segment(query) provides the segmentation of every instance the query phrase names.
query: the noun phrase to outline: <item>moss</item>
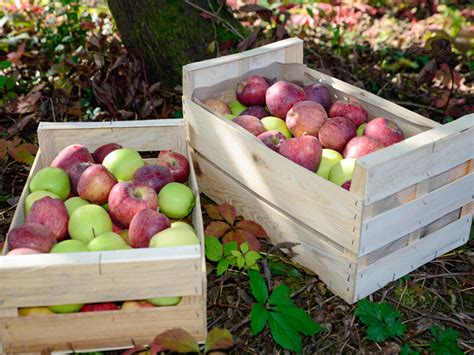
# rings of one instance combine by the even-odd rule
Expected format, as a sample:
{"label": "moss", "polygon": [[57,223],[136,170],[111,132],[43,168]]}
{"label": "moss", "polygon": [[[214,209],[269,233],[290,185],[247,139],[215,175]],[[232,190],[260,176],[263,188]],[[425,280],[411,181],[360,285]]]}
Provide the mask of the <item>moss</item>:
{"label": "moss", "polygon": [[400,303],[412,308],[429,308],[433,301],[433,296],[424,287],[417,285],[405,285],[405,283],[401,283],[396,286],[393,292],[393,298],[400,301]]}

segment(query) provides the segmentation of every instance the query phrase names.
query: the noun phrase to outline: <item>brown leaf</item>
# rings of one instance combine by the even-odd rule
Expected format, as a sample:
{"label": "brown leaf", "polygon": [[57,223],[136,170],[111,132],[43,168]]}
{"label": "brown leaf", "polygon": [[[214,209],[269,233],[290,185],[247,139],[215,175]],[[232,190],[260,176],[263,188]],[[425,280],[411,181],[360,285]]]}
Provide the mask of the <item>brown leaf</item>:
{"label": "brown leaf", "polygon": [[233,339],[232,335],[228,329],[223,329],[215,327],[209,331],[208,335],[206,339],[205,348],[205,353],[212,351],[230,349],[233,345]]}
{"label": "brown leaf", "polygon": [[238,228],[236,229],[241,229],[249,232],[253,234],[255,237],[260,238],[268,238],[268,236],[265,230],[261,225],[256,222],[248,220],[243,220],[245,221],[238,222],[236,226]]}
{"label": "brown leaf", "polygon": [[220,238],[230,229],[230,227],[227,223],[220,221],[213,221],[206,227],[205,232],[206,235],[213,236]]}
{"label": "brown leaf", "polygon": [[230,231],[226,233],[222,239],[222,243],[225,244],[229,243],[230,242],[235,241],[235,232],[232,230],[230,230]]}
{"label": "brown leaf", "polygon": [[142,345],[135,345],[134,347],[127,350],[122,353],[122,355],[130,355],[135,354],[142,351],[146,350],[146,347]]}
{"label": "brown leaf", "polygon": [[235,233],[235,240],[238,242],[239,246],[243,243],[246,242],[248,243],[249,247],[250,250],[259,251],[260,249],[260,244],[257,238],[251,233],[247,231],[241,229],[237,229]]}
{"label": "brown leaf", "polygon": [[186,331],[180,328],[173,328],[175,329],[168,330],[160,334],[154,339],[154,343],[158,345],[164,350],[168,350],[174,352],[186,353],[190,352],[195,353],[199,353],[199,346],[196,340]]}
{"label": "brown leaf", "polygon": [[431,59],[422,69],[417,78],[418,83],[430,83],[433,79],[435,75],[438,65],[435,59]]}
{"label": "brown leaf", "polygon": [[272,17],[272,10],[269,9],[259,5],[253,4],[247,4],[249,5],[244,5],[239,8],[239,11],[246,12],[246,13],[253,12],[257,13],[258,16],[267,21],[270,22]]}
{"label": "brown leaf", "polygon": [[11,101],[5,108],[6,113],[21,114],[30,113],[36,110],[36,104],[41,97],[41,93],[39,91],[35,91],[23,96],[19,97]]}
{"label": "brown leaf", "polygon": [[8,53],[7,55],[7,59],[13,63],[17,64],[17,66],[20,62],[20,60],[24,53],[25,52],[26,42],[25,42],[21,44],[16,51]]}
{"label": "brown leaf", "polygon": [[246,38],[238,44],[238,50],[240,51],[244,51],[252,47],[255,43],[259,35],[263,30],[260,26],[259,28],[258,28],[254,31]]}
{"label": "brown leaf", "polygon": [[233,225],[237,216],[237,211],[235,207],[229,204],[225,203],[218,205],[218,209],[220,213],[224,219],[229,225]]}
{"label": "brown leaf", "polygon": [[2,159],[6,157],[8,149],[8,142],[4,139],[0,139],[0,159]]}
{"label": "brown leaf", "polygon": [[212,204],[206,204],[202,206],[205,208],[206,212],[211,219],[223,221],[223,217],[221,215],[217,206]]}
{"label": "brown leaf", "polygon": [[30,143],[24,143],[8,151],[9,155],[15,160],[20,163],[24,163],[30,165],[32,165],[34,161],[34,155],[37,152],[38,148],[34,145]]}

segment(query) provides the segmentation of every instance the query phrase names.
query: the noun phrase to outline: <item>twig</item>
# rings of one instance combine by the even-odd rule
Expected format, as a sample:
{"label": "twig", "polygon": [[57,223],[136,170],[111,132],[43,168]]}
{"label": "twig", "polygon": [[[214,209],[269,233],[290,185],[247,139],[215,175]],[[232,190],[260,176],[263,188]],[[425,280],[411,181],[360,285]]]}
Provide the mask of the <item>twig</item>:
{"label": "twig", "polygon": [[443,115],[447,116],[446,115],[449,105],[450,100],[453,94],[455,84],[454,73],[452,67],[448,63],[448,67],[450,71],[451,79],[451,87],[448,98],[443,111]]}

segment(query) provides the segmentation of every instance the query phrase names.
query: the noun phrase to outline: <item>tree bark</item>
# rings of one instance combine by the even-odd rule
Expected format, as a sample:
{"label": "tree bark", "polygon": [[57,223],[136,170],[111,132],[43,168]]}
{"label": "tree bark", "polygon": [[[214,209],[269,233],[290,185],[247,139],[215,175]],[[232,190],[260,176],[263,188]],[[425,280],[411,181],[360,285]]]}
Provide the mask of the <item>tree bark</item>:
{"label": "tree bark", "polygon": [[203,17],[203,8],[211,14],[220,9],[215,18],[224,19],[234,25],[241,26],[228,10],[226,5],[220,6],[218,0],[109,0],[108,5],[114,18],[122,39],[128,51],[143,61],[147,76],[150,83],[159,81],[165,87],[173,89],[177,85],[182,85],[182,65],[216,56],[208,51],[208,47],[216,38],[217,31],[213,22]]}

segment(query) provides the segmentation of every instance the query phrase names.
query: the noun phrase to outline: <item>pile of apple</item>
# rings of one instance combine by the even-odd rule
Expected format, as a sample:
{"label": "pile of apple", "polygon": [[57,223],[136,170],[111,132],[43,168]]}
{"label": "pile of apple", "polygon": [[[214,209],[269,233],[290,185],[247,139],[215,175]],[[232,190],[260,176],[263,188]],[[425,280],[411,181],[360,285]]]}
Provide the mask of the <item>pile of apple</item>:
{"label": "pile of apple", "polygon": [[[200,244],[192,225],[180,220],[191,214],[195,204],[194,192],[186,185],[190,171],[189,163],[185,155],[172,151],[161,151],[153,165],[147,165],[138,152],[115,143],[109,143],[100,147],[91,154],[85,146],[76,143],[66,147],[56,156],[51,165],[40,170],[32,177],[29,186],[30,194],[26,197],[24,206],[25,222],[8,232],[8,252],[5,256],[44,253],[66,253],[115,250],[150,247],[155,248]],[[68,313],[82,311],[119,309],[115,302],[108,303],[60,305],[20,309],[20,314]],[[174,305],[180,302],[180,297],[154,298],[145,301],[128,301],[123,303],[122,308]]]}
{"label": "pile of apple", "polygon": [[228,104],[216,98],[209,98],[202,101],[207,107],[249,131],[269,148],[302,166],[331,181],[349,190],[356,159],[405,139],[402,130],[393,122],[382,116],[369,121],[366,109],[361,105],[355,102],[339,100],[333,103],[330,91],[325,85],[316,83],[303,87],[289,81],[274,81],[258,75],[252,75],[240,81],[236,89],[236,99]]}

